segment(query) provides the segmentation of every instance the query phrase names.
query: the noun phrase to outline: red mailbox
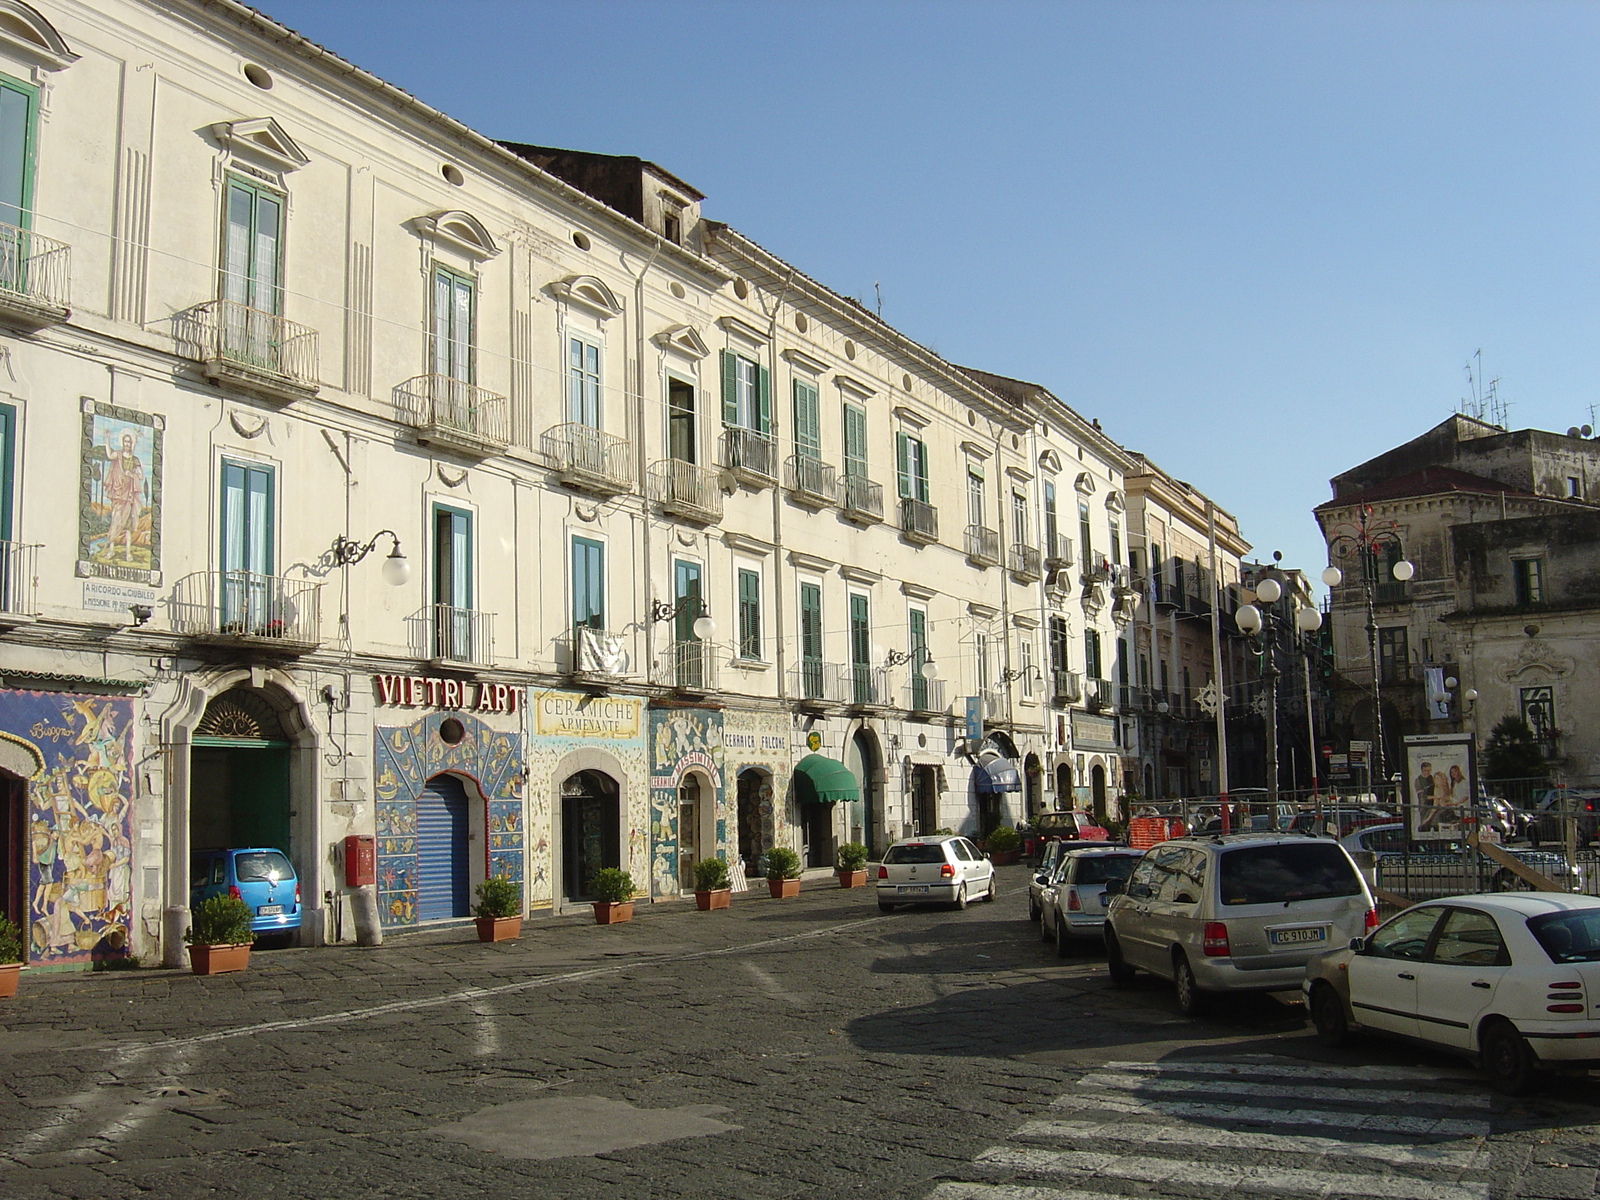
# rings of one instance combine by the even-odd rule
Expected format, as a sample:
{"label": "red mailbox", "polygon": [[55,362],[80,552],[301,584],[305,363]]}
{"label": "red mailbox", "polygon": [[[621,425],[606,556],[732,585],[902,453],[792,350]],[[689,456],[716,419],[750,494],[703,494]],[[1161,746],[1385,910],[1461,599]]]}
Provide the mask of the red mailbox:
{"label": "red mailbox", "polygon": [[375,884],[375,838],[368,835],[349,835],[344,840],[345,884],[351,887],[369,886]]}

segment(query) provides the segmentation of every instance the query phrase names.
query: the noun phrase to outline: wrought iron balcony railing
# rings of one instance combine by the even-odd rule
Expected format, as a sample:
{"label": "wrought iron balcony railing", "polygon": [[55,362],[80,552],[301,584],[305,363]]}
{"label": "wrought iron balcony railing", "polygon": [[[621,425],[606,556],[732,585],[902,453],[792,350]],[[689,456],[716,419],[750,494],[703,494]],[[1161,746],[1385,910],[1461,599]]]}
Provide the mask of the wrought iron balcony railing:
{"label": "wrought iron balcony railing", "polygon": [[1055,570],[1071,566],[1074,562],[1073,543],[1071,538],[1060,534],[1046,536],[1045,555],[1045,565],[1048,569]]}
{"label": "wrought iron balcony railing", "polygon": [[1000,539],[997,531],[978,525],[968,525],[965,530],[965,549],[968,560],[978,566],[996,566],[1000,560]]}
{"label": "wrought iron balcony railing", "polygon": [[812,507],[821,507],[835,503],[838,498],[839,489],[835,470],[833,466],[818,459],[802,455],[793,455],[786,462],[786,485],[794,500]]}
{"label": "wrought iron balcony railing", "polygon": [[770,486],[776,479],[777,452],[775,444],[770,435],[738,426],[724,426],[722,443],[723,464],[741,482],[759,487]]}
{"label": "wrought iron balcony railing", "polygon": [[921,544],[931,544],[938,541],[938,531],[937,508],[931,504],[909,497],[903,497],[900,502],[900,530],[907,540]]}
{"label": "wrought iron balcony railing", "polygon": [[1054,668],[1051,672],[1052,700],[1059,705],[1077,703],[1083,696],[1083,682],[1081,674],[1068,670]]}
{"label": "wrought iron balcony railing", "polygon": [[630,491],[632,484],[630,444],[626,439],[580,423],[566,423],[549,428],[541,435],[541,450],[552,461],[558,480],[566,486],[605,495],[617,495]]}
{"label": "wrought iron balcony railing", "polygon": [[1041,554],[1037,548],[1015,542],[1010,548],[1010,559],[1009,566],[1012,573],[1020,580],[1028,582],[1036,581],[1042,577]]}
{"label": "wrought iron balcony railing", "polygon": [[944,679],[925,679],[919,674],[913,673],[905,688],[907,710],[916,713],[932,713],[945,711],[948,703],[946,696],[947,685]]}
{"label": "wrought iron balcony railing", "polygon": [[664,511],[700,523],[713,523],[721,518],[723,509],[722,496],[715,472],[692,463],[674,459],[656,461],[650,468],[651,495]]}
{"label": "wrought iron balcony railing", "polygon": [[37,576],[37,559],[40,546],[0,540],[0,623],[9,628],[26,623],[36,616]]}
{"label": "wrought iron balcony railing", "polygon": [[843,689],[846,704],[861,706],[887,706],[889,702],[888,673],[886,668],[865,663],[851,663],[844,666]]}
{"label": "wrought iron balcony railing", "polygon": [[203,641],[230,644],[244,644],[290,652],[308,651],[320,645],[320,583],[241,571],[196,572],[175,582],[172,611],[173,628],[177,633]]}
{"label": "wrought iron balcony railing", "polygon": [[13,225],[0,224],[0,319],[35,328],[64,321],[70,316],[71,251],[69,245]]}
{"label": "wrought iron balcony railing", "polygon": [[415,657],[438,663],[487,666],[493,663],[493,613],[436,604],[426,606],[408,618],[412,651]]}
{"label": "wrought iron balcony railing", "polygon": [[789,695],[792,700],[803,703],[842,703],[845,698],[841,683],[843,677],[840,664],[803,658],[790,668]]}
{"label": "wrought iron balcony railing", "polygon": [[276,401],[290,401],[314,396],[318,390],[319,338],[317,330],[292,322],[277,314],[232,301],[215,300],[187,309],[174,319],[179,352],[200,362],[207,377],[222,385]]}
{"label": "wrought iron balcony railing", "polygon": [[415,377],[395,386],[393,394],[397,420],[413,428],[419,443],[436,445],[469,455],[484,456],[504,451],[510,443],[510,421],[509,404],[505,397],[449,375],[433,373]]}
{"label": "wrought iron balcony railing", "polygon": [[686,693],[703,694],[717,690],[719,660],[713,644],[706,641],[686,640],[672,643],[659,652],[652,678],[652,683]]}
{"label": "wrought iron balcony railing", "polygon": [[843,475],[840,497],[841,511],[846,518],[861,523],[873,523],[882,521],[884,513],[882,487],[865,476],[847,473]]}
{"label": "wrought iron balcony railing", "polygon": [[567,673],[575,677],[591,679],[616,679],[628,675],[633,669],[626,642],[621,635],[588,625],[578,625],[569,630],[567,641]]}
{"label": "wrought iron balcony railing", "polygon": [[1085,681],[1087,690],[1086,703],[1090,708],[1107,709],[1113,708],[1115,697],[1115,686],[1111,681],[1102,679],[1089,679]]}

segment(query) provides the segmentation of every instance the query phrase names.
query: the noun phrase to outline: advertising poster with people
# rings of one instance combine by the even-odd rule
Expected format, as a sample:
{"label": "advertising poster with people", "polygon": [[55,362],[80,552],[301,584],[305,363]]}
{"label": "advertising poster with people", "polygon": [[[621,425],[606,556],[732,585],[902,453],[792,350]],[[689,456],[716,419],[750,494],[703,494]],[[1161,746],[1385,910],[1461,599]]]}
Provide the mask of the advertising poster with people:
{"label": "advertising poster with people", "polygon": [[1456,838],[1463,836],[1464,818],[1470,818],[1475,785],[1475,766],[1471,739],[1465,734],[1405,738],[1406,767],[1405,772],[1411,830],[1418,840]]}

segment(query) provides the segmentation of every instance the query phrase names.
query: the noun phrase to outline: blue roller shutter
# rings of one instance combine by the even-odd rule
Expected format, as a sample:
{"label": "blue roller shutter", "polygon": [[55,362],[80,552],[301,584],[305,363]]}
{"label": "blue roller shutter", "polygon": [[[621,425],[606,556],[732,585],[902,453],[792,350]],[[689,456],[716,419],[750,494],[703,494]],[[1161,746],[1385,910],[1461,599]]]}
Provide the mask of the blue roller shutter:
{"label": "blue roller shutter", "polygon": [[417,800],[418,897],[417,919],[423,921],[470,916],[470,868],[468,856],[468,803],[464,785],[453,776],[439,775],[428,781]]}

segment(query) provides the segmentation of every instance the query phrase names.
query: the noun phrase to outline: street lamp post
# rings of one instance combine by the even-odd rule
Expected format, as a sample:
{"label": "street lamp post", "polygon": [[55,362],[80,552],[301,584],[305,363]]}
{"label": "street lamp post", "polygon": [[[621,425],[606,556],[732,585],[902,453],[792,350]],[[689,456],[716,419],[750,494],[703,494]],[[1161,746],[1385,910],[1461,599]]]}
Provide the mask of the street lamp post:
{"label": "street lamp post", "polygon": [[[1361,557],[1360,579],[1365,608],[1373,709],[1373,739],[1368,766],[1369,783],[1385,778],[1383,730],[1381,708],[1381,679],[1375,615],[1375,593],[1380,580],[1379,556],[1393,552],[1395,559],[1389,566],[1391,577],[1403,584],[1415,575],[1415,566],[1403,557],[1403,548],[1397,525],[1392,520],[1372,521],[1372,507],[1362,504],[1356,524],[1344,523],[1335,527],[1334,537],[1329,541],[1329,552],[1344,557],[1359,553]],[[1340,569],[1330,564],[1322,574],[1323,582],[1331,588],[1339,584],[1344,576]]]}
{"label": "street lamp post", "polygon": [[[1234,617],[1238,628],[1255,642],[1263,657],[1262,677],[1267,686],[1266,739],[1268,799],[1274,814],[1279,798],[1278,742],[1278,649],[1290,634],[1289,625],[1274,608],[1284,594],[1282,584],[1275,575],[1266,575],[1255,584],[1255,597],[1266,606],[1264,611],[1253,604],[1241,605]],[[1294,604],[1293,628],[1303,634],[1312,633],[1321,626],[1321,615],[1314,606]],[[1282,556],[1274,552],[1275,565]]]}

